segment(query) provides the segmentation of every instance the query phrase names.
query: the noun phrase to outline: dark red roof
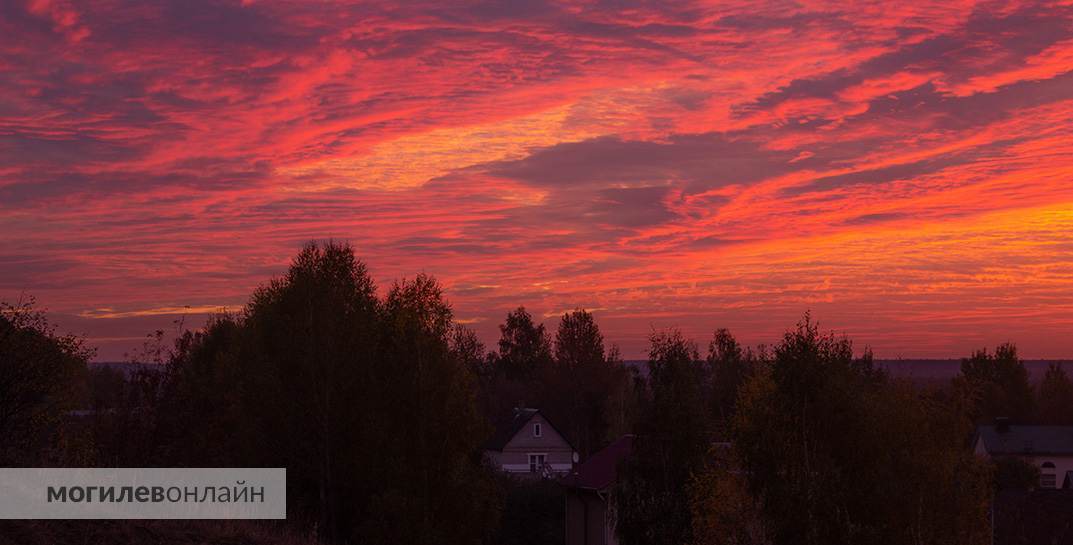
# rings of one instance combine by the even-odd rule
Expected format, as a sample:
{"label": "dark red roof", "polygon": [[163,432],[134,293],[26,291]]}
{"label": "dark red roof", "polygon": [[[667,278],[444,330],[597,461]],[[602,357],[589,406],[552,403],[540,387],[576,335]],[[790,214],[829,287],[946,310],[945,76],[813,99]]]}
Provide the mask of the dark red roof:
{"label": "dark red roof", "polygon": [[564,484],[571,487],[595,490],[605,490],[613,485],[617,479],[617,472],[620,461],[629,456],[632,451],[634,435],[624,435],[605,448],[594,454],[576,468],[576,471],[563,479]]}

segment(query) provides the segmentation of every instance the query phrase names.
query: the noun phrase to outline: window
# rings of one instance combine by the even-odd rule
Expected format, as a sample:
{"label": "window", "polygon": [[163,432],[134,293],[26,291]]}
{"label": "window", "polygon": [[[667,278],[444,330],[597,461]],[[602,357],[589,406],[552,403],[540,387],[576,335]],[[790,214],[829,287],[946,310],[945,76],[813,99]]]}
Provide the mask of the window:
{"label": "window", "polygon": [[542,435],[542,428],[540,423],[534,423],[533,426],[533,436],[536,437],[541,437]]}
{"label": "window", "polygon": [[529,467],[531,473],[536,473],[542,469],[545,464],[546,456],[545,454],[529,454]]}
{"label": "window", "polygon": [[1041,467],[1040,480],[1040,488],[1051,489],[1056,488],[1056,482],[1055,465],[1050,462],[1044,462]]}

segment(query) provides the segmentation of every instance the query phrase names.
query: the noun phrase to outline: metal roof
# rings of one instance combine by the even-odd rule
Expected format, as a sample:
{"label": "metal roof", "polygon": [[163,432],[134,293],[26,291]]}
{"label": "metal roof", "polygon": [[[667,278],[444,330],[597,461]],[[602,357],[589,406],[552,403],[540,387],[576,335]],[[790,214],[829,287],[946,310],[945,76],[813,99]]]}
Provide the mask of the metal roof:
{"label": "metal roof", "polygon": [[576,471],[563,479],[564,484],[568,486],[599,491],[606,490],[616,482],[618,476],[617,472],[619,463],[632,453],[634,435],[625,435],[598,452],[589,457],[586,461],[578,466]]}
{"label": "metal roof", "polygon": [[993,425],[978,426],[977,437],[983,440],[984,446],[988,453],[992,455],[1073,455],[1073,426],[1011,425],[998,427]]}

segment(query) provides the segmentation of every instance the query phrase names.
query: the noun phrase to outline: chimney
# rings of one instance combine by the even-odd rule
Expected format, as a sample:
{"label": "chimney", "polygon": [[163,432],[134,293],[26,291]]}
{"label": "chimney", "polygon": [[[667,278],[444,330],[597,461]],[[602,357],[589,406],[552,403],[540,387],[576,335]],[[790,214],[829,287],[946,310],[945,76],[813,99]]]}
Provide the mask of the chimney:
{"label": "chimney", "polygon": [[1010,427],[1010,417],[996,417],[994,420],[994,424],[997,432],[1001,433],[1005,433],[1009,431]]}

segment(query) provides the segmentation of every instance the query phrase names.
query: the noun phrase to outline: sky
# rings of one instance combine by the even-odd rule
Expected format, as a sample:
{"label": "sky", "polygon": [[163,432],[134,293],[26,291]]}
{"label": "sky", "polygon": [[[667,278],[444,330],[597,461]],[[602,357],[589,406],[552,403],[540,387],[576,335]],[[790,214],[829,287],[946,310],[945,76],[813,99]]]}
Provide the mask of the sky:
{"label": "sky", "polygon": [[882,357],[960,357],[977,348],[1013,340],[1027,357],[1073,357],[1073,3],[659,1],[408,2],[135,0],[0,2],[0,300],[32,297],[63,330],[84,334],[100,360],[124,359],[154,329],[199,326],[209,312],[240,311],[255,287],[284,272],[290,259],[310,240],[349,240],[382,287],[424,271],[441,281],[459,319],[493,345],[506,312],[522,304],[553,329],[563,311],[587,307],[627,358],[642,357],[652,331],[677,326],[704,349],[715,328],[728,327],[744,344],[773,343],[805,313]]}

